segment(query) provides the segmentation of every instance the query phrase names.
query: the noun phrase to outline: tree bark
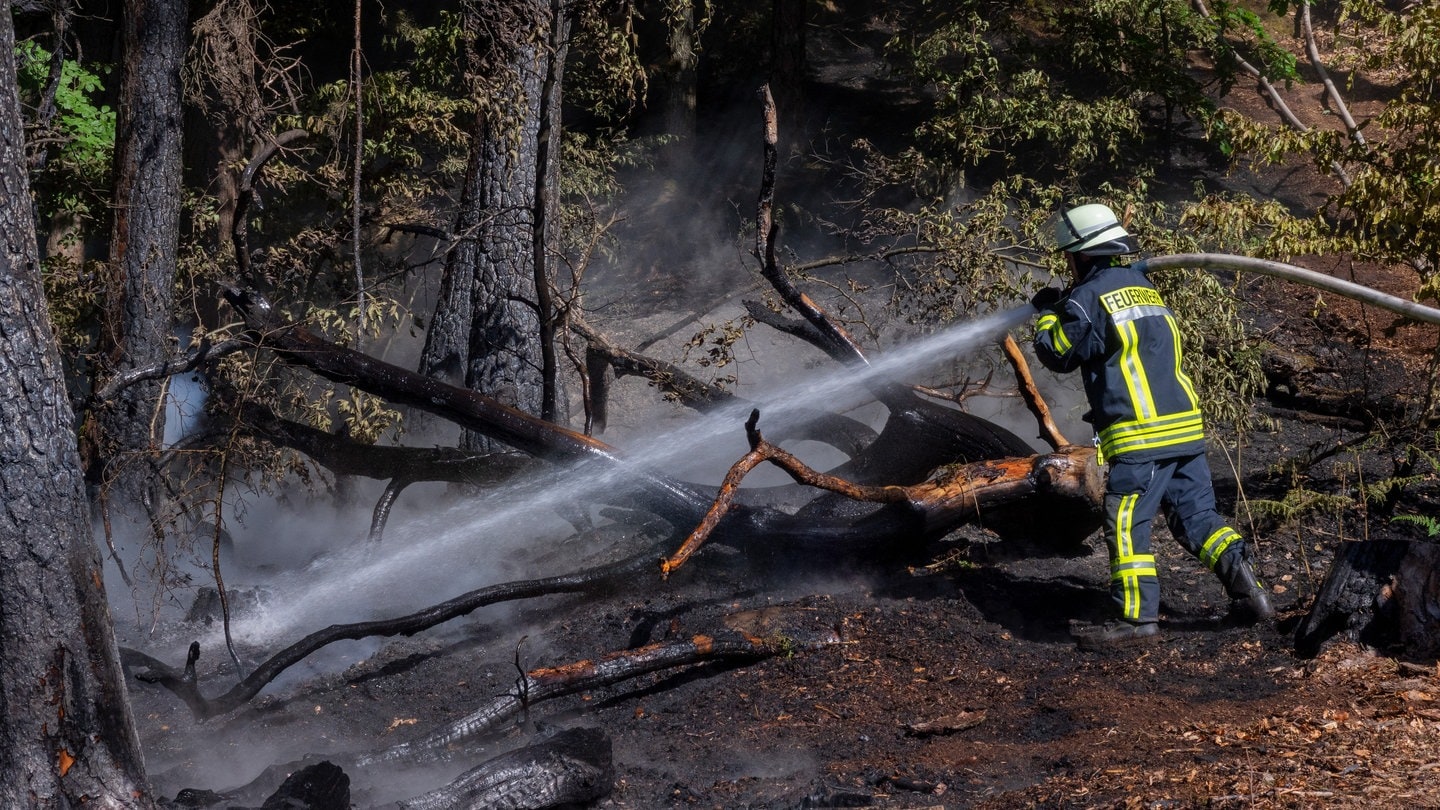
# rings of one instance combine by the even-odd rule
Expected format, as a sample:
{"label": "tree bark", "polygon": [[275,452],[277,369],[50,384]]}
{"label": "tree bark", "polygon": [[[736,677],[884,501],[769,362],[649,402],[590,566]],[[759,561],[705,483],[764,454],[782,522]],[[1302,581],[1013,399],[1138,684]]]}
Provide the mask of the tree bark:
{"label": "tree bark", "polygon": [[0,13],[0,658],[0,806],[20,808],[104,807],[144,808],[153,806],[121,671],[97,550],[91,540],[85,491],[57,345],[45,311],[30,193],[24,166],[23,133],[16,81],[13,17]]}
{"label": "tree bark", "polygon": [[664,94],[665,132],[687,143],[696,135],[698,96],[698,36],[695,3],[691,0],[680,0],[663,4],[668,12],[669,24],[666,36],[668,59],[661,74],[662,90]]}
{"label": "tree bark", "polygon": [[807,0],[772,0],[770,85],[773,89],[778,112],[786,130],[791,134],[803,133],[806,36],[806,20]]}
{"label": "tree bark", "polygon": [[[546,415],[546,371],[546,356],[540,333],[551,317],[541,303],[548,279],[543,265],[549,242],[545,223],[559,220],[552,183],[558,155],[559,127],[544,125],[547,112],[558,116],[557,101],[565,48],[552,46],[550,31],[563,38],[565,19],[548,0],[522,0],[484,8],[474,3],[465,4],[462,18],[466,37],[465,71],[476,109],[468,167],[454,231],[458,240],[449,256],[420,365],[420,372],[463,385],[531,414]],[[467,430],[461,448],[484,453],[495,449],[488,438]]]}
{"label": "tree bark", "polygon": [[[111,244],[111,287],[107,297],[102,335],[102,378],[113,377],[170,355],[174,283],[179,232],[182,128],[180,72],[185,51],[188,4],[182,0],[127,0],[123,12],[124,54],[115,150],[115,213]],[[97,444],[90,474],[123,502],[139,499],[151,476],[134,463],[155,448],[164,428],[163,381],[146,381],[123,389],[100,409],[92,438]]]}
{"label": "tree bark", "polygon": [[1311,609],[1296,631],[1296,650],[1303,655],[1315,655],[1331,640],[1341,637],[1416,661],[1434,662],[1440,658],[1440,617],[1436,616],[1435,605],[1440,602],[1440,547],[1433,542],[1394,540],[1349,541],[1340,547]]}

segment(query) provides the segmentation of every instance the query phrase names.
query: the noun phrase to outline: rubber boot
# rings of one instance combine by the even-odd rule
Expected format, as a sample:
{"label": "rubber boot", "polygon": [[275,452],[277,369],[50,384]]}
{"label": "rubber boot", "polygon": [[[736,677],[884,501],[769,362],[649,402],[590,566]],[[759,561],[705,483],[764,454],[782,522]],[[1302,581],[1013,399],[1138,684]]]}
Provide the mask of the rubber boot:
{"label": "rubber boot", "polygon": [[1072,634],[1079,649],[1086,650],[1098,650],[1119,648],[1158,641],[1160,637],[1158,624],[1154,622],[1137,623],[1116,619],[1097,626],[1093,626],[1075,630]]}
{"label": "rubber boot", "polygon": [[1275,617],[1275,612],[1269,601],[1268,595],[1242,552],[1226,555],[1215,569],[1231,600],[1231,608],[1226,618],[1231,623],[1242,626],[1251,626],[1261,622],[1272,621]]}

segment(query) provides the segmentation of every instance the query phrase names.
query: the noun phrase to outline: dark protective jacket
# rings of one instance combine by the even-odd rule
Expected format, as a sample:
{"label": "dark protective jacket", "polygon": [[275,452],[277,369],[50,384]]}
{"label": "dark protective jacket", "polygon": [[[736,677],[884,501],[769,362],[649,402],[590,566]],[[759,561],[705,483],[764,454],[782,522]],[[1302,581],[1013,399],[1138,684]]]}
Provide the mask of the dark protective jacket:
{"label": "dark protective jacket", "polygon": [[1093,269],[1068,295],[1039,318],[1033,347],[1042,364],[1058,373],[1080,369],[1091,410],[1085,417],[1096,428],[1102,458],[1142,461],[1190,455],[1204,451],[1203,421],[1193,384],[1181,367],[1181,336],[1173,314],[1144,274],[1127,265]]}

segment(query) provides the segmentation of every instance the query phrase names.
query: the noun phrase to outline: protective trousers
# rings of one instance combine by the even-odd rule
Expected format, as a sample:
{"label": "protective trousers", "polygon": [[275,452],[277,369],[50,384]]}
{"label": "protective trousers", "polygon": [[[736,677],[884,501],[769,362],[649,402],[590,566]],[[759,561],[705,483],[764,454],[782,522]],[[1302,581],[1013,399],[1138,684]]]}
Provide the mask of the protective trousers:
{"label": "protective trousers", "polygon": [[1111,574],[1110,590],[1124,620],[1139,623],[1158,622],[1160,595],[1154,555],[1151,550],[1152,520],[1163,506],[1171,532],[1183,547],[1224,580],[1224,574],[1244,558],[1245,541],[1216,511],[1210,470],[1204,453],[1152,461],[1128,462],[1123,457],[1110,459],[1105,499],[1107,544],[1109,549]]}

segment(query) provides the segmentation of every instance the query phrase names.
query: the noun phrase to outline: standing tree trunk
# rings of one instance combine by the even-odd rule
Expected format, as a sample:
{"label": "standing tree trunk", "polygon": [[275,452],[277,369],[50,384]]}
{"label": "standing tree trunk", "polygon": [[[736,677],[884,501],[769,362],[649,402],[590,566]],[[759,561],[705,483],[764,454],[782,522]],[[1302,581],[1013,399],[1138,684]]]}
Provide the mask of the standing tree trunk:
{"label": "standing tree trunk", "polygon": [[783,130],[795,137],[803,133],[806,33],[805,29],[807,4],[806,0],[772,0],[770,85]]}
{"label": "standing tree trunk", "polygon": [[85,491],[58,349],[46,314],[28,180],[24,171],[23,133],[16,81],[13,20],[8,7],[0,17],[0,696],[0,808],[153,807],[125,688],[101,575],[101,562],[90,535]]}
{"label": "standing tree trunk", "polygon": [[669,24],[667,35],[668,61],[662,74],[666,133],[675,136],[688,145],[695,135],[698,103],[698,68],[699,64],[698,33],[694,0],[678,0],[664,4],[668,10]]}
{"label": "standing tree trunk", "polygon": [[[555,418],[553,381],[547,398],[547,378],[554,380],[554,361],[548,367],[541,332],[552,316],[544,304],[549,280],[545,257],[552,252],[546,223],[558,221],[554,183],[560,129],[545,116],[556,115],[567,25],[562,3],[545,0],[518,0],[495,5],[465,4],[466,72],[476,109],[469,162],[455,230],[457,242],[447,261],[441,291],[420,363],[422,374],[463,381],[465,386],[530,413]],[[461,445],[469,450],[492,450],[490,441],[468,432]]]}
{"label": "standing tree trunk", "polygon": [[[127,0],[123,10],[124,53],[115,150],[115,210],[111,246],[111,279],[101,339],[101,377],[109,377],[159,361],[170,354],[180,207],[182,114],[180,73],[184,57],[188,3],[183,0]],[[90,478],[99,478],[106,493],[124,504],[146,498],[151,478],[146,461],[164,431],[163,382],[151,381],[124,387],[111,402],[101,404],[91,436],[95,444]]]}

